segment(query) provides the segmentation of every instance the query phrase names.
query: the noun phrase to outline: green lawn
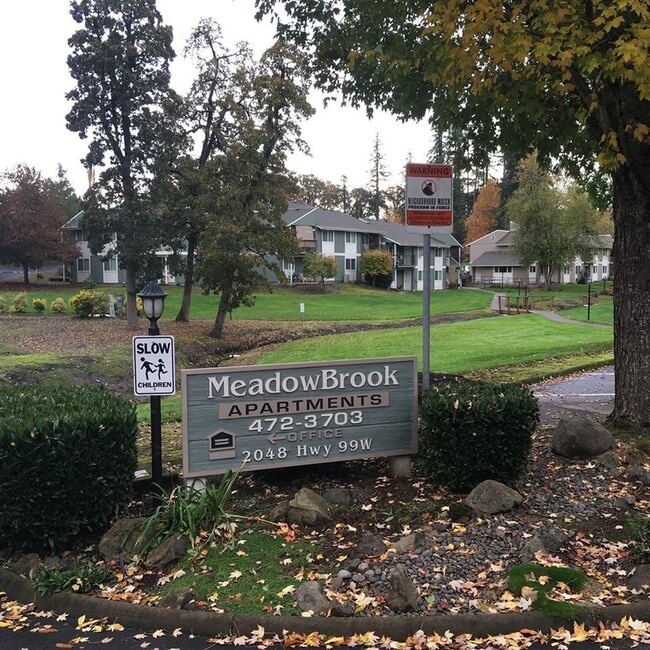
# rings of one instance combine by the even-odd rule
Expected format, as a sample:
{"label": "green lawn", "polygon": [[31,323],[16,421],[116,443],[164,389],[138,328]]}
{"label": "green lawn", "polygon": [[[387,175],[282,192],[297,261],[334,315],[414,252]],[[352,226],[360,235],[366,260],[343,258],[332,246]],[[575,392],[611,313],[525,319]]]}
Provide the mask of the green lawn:
{"label": "green lawn", "polygon": [[[613,342],[613,331],[554,322],[539,316],[530,314],[516,317],[495,318],[440,325],[431,328],[431,372],[462,373],[488,368],[495,368],[533,362],[549,358],[609,350]],[[419,326],[396,329],[383,330],[322,337],[291,342],[283,345],[263,356],[261,363],[275,363],[413,355],[417,356],[421,368],[422,330]]]}
{"label": "green lawn", "polygon": [[[590,322],[613,325],[613,300],[609,299],[603,299],[591,305],[589,312]],[[565,310],[558,312],[563,316],[575,320],[587,322],[587,307],[583,306]]]}
{"label": "green lawn", "polygon": [[[232,317],[239,320],[314,321],[346,320],[371,322],[405,320],[422,317],[422,293],[385,291],[359,285],[340,284],[329,286],[325,293],[313,292],[303,292],[298,288],[278,287],[271,293],[258,294],[254,307],[242,307],[233,311]],[[431,295],[431,314],[435,316],[448,313],[475,311],[489,308],[493,292],[478,290],[435,291]],[[192,293],[191,320],[210,320],[215,319],[219,296],[203,294],[198,288]],[[29,291],[28,296],[28,313],[34,313],[32,299],[43,298],[47,301],[47,312],[53,299],[60,297],[67,301],[80,290],[62,286],[50,291]],[[182,287],[168,286],[163,289],[169,294],[165,303],[165,319],[173,319],[179,310],[182,297]],[[1,292],[8,309],[14,297],[23,288],[17,282],[15,292]],[[104,287],[95,290],[125,296],[125,290],[120,286]],[[302,303],[304,311],[299,310]]]}

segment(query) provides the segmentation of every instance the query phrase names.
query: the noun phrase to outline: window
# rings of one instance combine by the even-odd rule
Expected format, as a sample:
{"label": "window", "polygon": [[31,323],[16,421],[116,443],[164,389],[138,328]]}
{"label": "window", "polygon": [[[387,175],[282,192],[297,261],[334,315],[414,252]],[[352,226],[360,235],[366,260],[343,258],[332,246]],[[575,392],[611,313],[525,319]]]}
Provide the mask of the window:
{"label": "window", "polygon": [[434,281],[442,281],[442,271],[438,270],[437,269],[434,273]]}
{"label": "window", "polygon": [[438,258],[443,256],[443,252],[441,248],[436,247],[433,250],[434,257]]}
{"label": "window", "polygon": [[603,277],[607,276],[608,274],[608,267],[605,265],[603,265],[602,269],[602,273]]}
{"label": "window", "polygon": [[352,258],[346,258],[345,262],[345,266],[346,270],[356,270],[356,259]]}
{"label": "window", "polygon": [[531,265],[529,268],[529,273],[533,273],[532,274],[536,273],[536,265]]}
{"label": "window", "polygon": [[362,236],[362,244],[367,245],[369,245],[370,238],[368,233],[363,233]]}
{"label": "window", "polygon": [[582,272],[582,268],[580,265],[576,265],[575,268],[575,274],[576,276],[580,276]]}
{"label": "window", "polygon": [[418,270],[418,281],[421,282],[423,278],[423,272],[420,270]]}
{"label": "window", "polygon": [[324,230],[326,231],[322,231],[322,241],[325,242],[333,242],[334,240],[334,232],[332,231]]}
{"label": "window", "polygon": [[85,241],[86,239],[84,231],[80,229],[76,229],[71,232],[71,237],[74,242],[78,242]]}
{"label": "window", "polygon": [[77,270],[80,272],[89,272],[90,270],[90,259],[88,258],[78,258],[77,261]]}
{"label": "window", "polygon": [[512,271],[512,267],[510,266],[497,266],[499,267],[494,267],[494,273],[511,273]]}
{"label": "window", "polygon": [[346,232],[345,235],[345,239],[346,243],[356,243],[356,233],[352,232]]}
{"label": "window", "polygon": [[111,258],[103,262],[103,268],[105,272],[116,271],[117,269],[117,259],[114,257]]}

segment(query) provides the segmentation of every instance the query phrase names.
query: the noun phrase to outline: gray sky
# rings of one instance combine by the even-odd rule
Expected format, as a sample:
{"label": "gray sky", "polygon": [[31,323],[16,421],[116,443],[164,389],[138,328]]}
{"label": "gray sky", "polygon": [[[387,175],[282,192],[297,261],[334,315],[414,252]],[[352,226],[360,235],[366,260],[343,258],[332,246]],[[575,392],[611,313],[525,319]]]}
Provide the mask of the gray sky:
{"label": "gray sky", "polygon": [[[68,0],[4,0],[0,5],[0,87],[3,93],[0,108],[0,172],[21,163],[33,166],[47,176],[54,176],[59,162],[67,170],[70,181],[78,192],[83,193],[87,186],[86,174],[80,162],[86,151],[86,144],[76,135],[65,128],[65,116],[69,108],[64,96],[74,85],[67,71],[68,38],[77,27],[69,15]],[[335,105],[323,109],[321,96],[315,92],[310,98],[317,114],[303,125],[303,136],[311,150],[311,157],[296,155],[289,160],[289,168],[298,173],[310,174],[338,183],[342,175],[347,175],[349,188],[369,184],[370,159],[375,133],[379,133],[386,164],[392,175],[388,184],[401,184],[401,173],[409,153],[415,162],[424,162],[430,145],[430,131],[426,123],[402,123],[388,114],[379,114],[370,122],[364,112]],[[192,70],[182,59],[183,46],[192,27],[203,17],[211,17],[220,23],[227,43],[246,40],[254,44],[258,54],[272,42],[273,28],[268,24],[259,24],[254,19],[254,0],[158,0],[158,7],[165,21],[174,27],[174,46],[177,56],[173,69],[172,85],[180,92],[186,90],[191,80]]]}

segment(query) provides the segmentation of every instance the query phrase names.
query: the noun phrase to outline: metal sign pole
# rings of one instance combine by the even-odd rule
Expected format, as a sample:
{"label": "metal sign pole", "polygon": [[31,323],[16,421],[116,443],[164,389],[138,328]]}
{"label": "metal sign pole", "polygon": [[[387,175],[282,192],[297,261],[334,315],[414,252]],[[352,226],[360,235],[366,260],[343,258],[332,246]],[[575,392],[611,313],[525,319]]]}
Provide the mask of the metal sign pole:
{"label": "metal sign pole", "polygon": [[422,379],[422,387],[423,391],[429,388],[430,382],[430,293],[431,289],[430,252],[431,235],[428,233],[423,235],[423,330]]}

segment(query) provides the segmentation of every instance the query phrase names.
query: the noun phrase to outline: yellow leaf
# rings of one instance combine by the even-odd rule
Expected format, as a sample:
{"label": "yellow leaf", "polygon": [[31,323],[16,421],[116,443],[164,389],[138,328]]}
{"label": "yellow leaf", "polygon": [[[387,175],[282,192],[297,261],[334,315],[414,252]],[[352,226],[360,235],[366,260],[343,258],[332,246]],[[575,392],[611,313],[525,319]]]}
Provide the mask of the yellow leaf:
{"label": "yellow leaf", "polygon": [[585,641],[589,638],[589,633],[585,629],[583,624],[579,624],[576,622],[574,622],[574,627],[573,632],[571,638],[572,641],[580,642]]}

